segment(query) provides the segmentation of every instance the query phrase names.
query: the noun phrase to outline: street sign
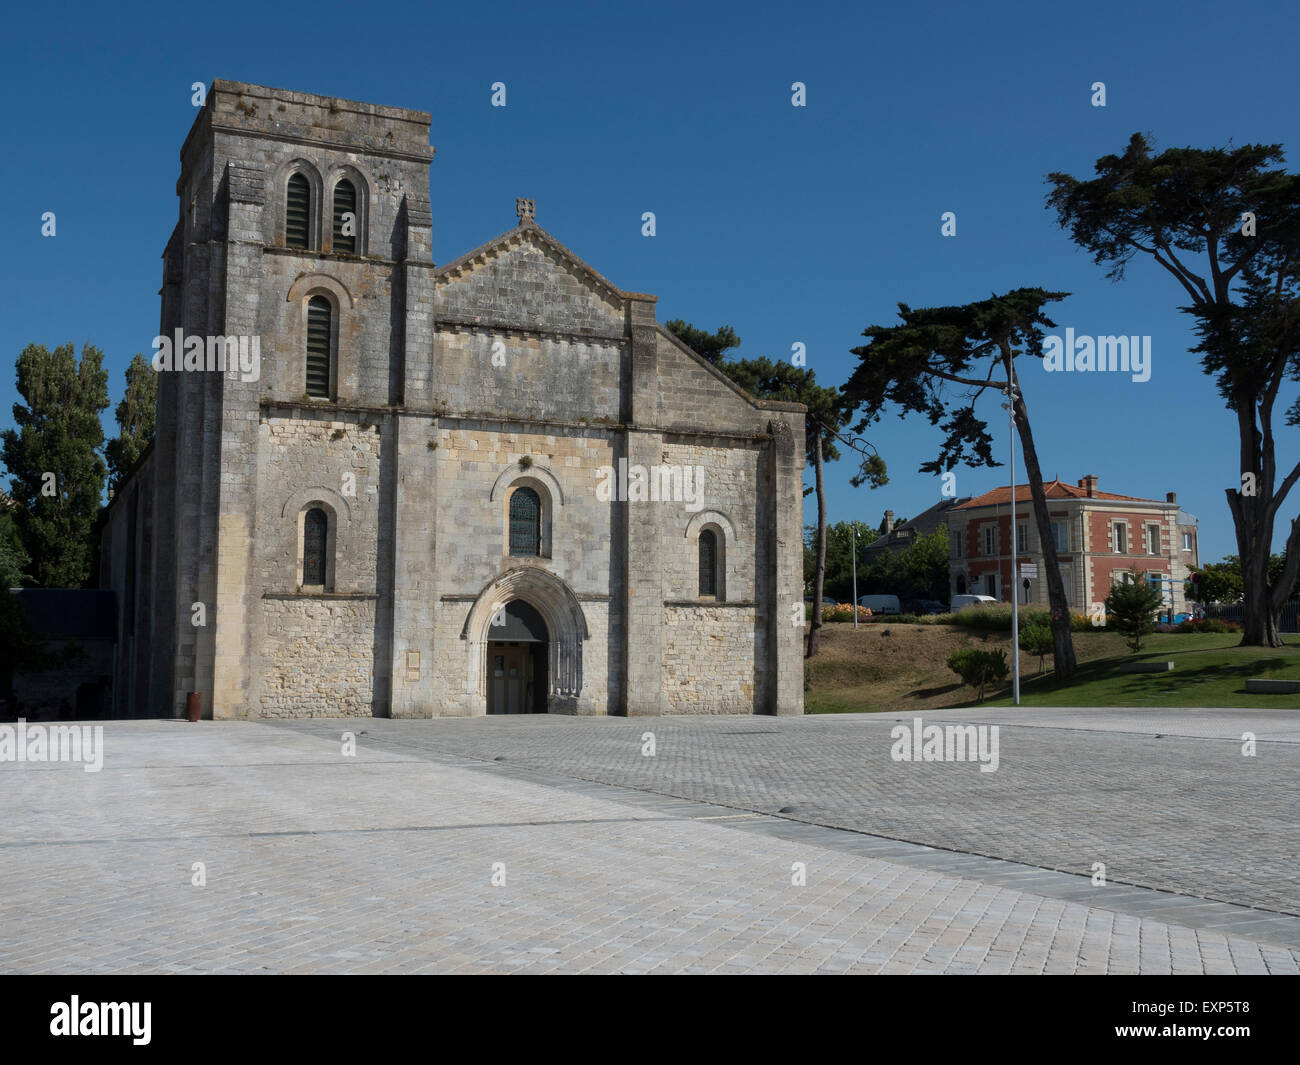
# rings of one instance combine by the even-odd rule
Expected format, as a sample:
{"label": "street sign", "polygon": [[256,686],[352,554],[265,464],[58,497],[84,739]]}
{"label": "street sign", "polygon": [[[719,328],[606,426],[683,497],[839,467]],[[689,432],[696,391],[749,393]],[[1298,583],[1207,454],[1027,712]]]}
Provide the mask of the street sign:
{"label": "street sign", "polygon": [[1029,563],[1020,563],[1020,575],[1024,578],[1029,578],[1036,579],[1038,576],[1038,569],[1037,564]]}

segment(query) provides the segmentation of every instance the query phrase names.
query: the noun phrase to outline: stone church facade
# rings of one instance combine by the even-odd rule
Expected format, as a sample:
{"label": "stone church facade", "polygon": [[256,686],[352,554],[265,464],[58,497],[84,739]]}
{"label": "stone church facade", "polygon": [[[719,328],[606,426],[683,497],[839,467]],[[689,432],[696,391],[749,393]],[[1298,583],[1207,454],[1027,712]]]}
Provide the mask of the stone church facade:
{"label": "stone church facade", "polygon": [[[440,268],[431,261],[430,114],[217,80],[181,150],[180,219],[164,252],[160,337],[178,340],[173,368],[160,370],[156,441],[110,505],[101,561],[119,609],[114,716],[180,716],[190,692],[201,693],[204,717],[429,716],[542,711],[571,714],[802,713],[802,491],[804,408],[751,398],[656,322],[656,297],[618,289],[535,223],[532,203],[518,201],[516,226]],[[238,338],[261,358],[253,374],[234,364]],[[201,369],[218,339],[232,366]],[[182,367],[181,343],[205,338],[189,370]]]}

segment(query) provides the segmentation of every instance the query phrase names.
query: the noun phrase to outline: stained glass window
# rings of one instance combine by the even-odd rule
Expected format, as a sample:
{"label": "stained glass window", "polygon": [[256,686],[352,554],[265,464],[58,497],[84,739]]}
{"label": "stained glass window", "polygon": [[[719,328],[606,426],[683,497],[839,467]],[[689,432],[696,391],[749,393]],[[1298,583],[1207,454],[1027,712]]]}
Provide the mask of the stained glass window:
{"label": "stained glass window", "polygon": [[327,517],[324,511],[319,508],[308,509],[304,519],[303,575],[302,582],[303,586],[321,586],[325,585],[326,555]]}
{"label": "stained glass window", "polygon": [[699,538],[699,596],[717,596],[717,534],[712,530],[706,529],[701,532]]}
{"label": "stained glass window", "polygon": [[541,545],[541,502],[537,491],[527,487],[520,487],[511,495],[509,515],[510,527],[510,556],[539,556]]}

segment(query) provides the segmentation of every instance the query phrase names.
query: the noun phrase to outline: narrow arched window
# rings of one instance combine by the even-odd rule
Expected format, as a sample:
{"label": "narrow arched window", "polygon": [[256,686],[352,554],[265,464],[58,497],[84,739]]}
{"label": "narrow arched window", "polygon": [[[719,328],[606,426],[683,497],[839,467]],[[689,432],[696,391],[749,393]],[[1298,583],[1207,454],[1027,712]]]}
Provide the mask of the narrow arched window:
{"label": "narrow arched window", "polygon": [[302,586],[323,586],[326,581],[326,560],[328,519],[323,509],[313,507],[304,514],[303,546]]}
{"label": "narrow arched window", "polygon": [[335,252],[355,253],[357,246],[356,234],[358,222],[356,208],[356,191],[352,183],[346,179],[342,179],[335,185],[333,201],[333,240],[332,247]]}
{"label": "narrow arched window", "polygon": [[305,249],[309,247],[310,193],[310,186],[306,177],[300,173],[295,173],[289,176],[286,199],[286,246]]}
{"label": "narrow arched window", "polygon": [[509,522],[510,556],[539,556],[541,552],[541,502],[538,493],[531,488],[522,487],[515,490],[510,499]]}
{"label": "narrow arched window", "polygon": [[305,390],[310,397],[329,398],[331,382],[332,308],[329,300],[321,296],[313,296],[308,302]]}
{"label": "narrow arched window", "polygon": [[718,592],[718,541],[716,532],[710,529],[706,529],[700,532],[699,541],[699,596],[717,597]]}

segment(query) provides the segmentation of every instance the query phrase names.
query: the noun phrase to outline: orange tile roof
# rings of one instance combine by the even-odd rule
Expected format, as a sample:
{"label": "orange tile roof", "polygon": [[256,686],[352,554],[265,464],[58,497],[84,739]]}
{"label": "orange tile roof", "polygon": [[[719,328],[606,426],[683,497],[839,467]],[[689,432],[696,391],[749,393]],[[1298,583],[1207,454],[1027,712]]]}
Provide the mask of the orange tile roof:
{"label": "orange tile roof", "polygon": [[[1047,499],[1086,499],[1128,501],[1156,503],[1160,501],[1105,492],[1095,489],[1090,497],[1085,488],[1063,482],[1058,479],[1044,483],[1043,487]],[[998,505],[1010,505],[1010,487],[1003,486],[975,497],[953,509],[972,509]],[[1030,487],[1028,483],[1016,486],[1017,505],[1028,502],[1030,498]]]}

